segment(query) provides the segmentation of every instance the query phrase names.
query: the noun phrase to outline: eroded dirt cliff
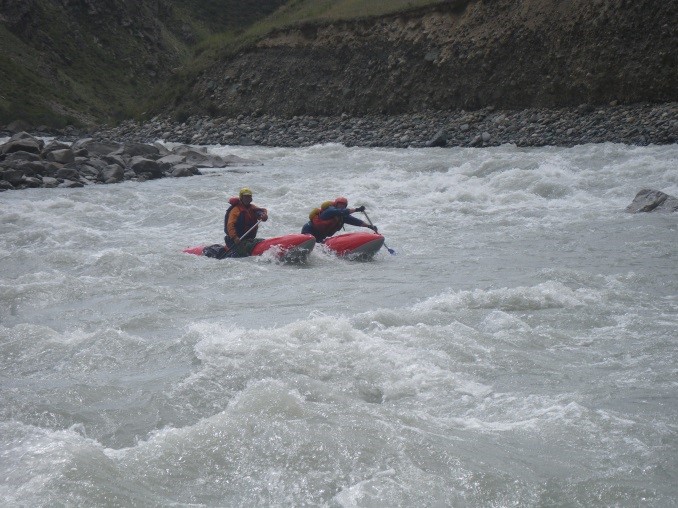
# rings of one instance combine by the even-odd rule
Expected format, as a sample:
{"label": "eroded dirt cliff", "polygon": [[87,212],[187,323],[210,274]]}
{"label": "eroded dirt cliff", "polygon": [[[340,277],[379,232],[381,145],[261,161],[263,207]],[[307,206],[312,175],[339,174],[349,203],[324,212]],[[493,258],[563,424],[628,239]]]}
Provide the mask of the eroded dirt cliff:
{"label": "eroded dirt cliff", "polygon": [[435,7],[377,19],[309,25],[272,33],[249,49],[218,63],[197,80],[185,103],[221,115],[258,112],[279,115],[393,114],[423,111],[483,108],[489,106],[508,109],[618,103],[676,101],[677,1],[644,0],[454,0]]}

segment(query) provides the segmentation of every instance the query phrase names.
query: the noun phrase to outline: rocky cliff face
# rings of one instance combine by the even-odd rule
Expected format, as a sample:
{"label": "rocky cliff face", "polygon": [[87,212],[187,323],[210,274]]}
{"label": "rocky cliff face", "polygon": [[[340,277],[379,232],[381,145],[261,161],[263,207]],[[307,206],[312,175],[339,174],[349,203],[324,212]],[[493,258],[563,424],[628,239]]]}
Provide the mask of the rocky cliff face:
{"label": "rocky cliff face", "polygon": [[383,18],[310,25],[273,33],[250,49],[221,62],[198,79],[188,100],[214,113],[229,115],[258,112],[279,115],[392,114],[434,110],[473,109],[489,106],[508,109],[596,104],[675,101],[677,97],[676,30],[678,24],[676,3],[649,0],[453,0],[437,6]]}

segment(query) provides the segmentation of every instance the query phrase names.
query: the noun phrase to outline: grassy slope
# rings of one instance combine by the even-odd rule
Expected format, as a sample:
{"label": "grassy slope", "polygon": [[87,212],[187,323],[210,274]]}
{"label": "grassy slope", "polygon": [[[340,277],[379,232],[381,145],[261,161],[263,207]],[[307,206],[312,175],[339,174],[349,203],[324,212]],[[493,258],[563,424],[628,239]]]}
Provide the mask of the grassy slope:
{"label": "grassy slope", "polygon": [[145,96],[153,85],[147,75],[136,75],[131,72],[127,62],[141,53],[138,45],[123,32],[97,30],[81,24],[50,4],[45,2],[35,14],[42,20],[40,36],[42,42],[50,41],[46,50],[34,41],[25,41],[0,24],[0,83],[0,125],[20,118],[36,125],[44,124],[55,127],[62,127],[69,124],[78,125],[121,119],[133,112],[140,98]]}
{"label": "grassy slope", "polygon": [[221,46],[222,54],[236,51],[244,45],[250,44],[258,38],[274,30],[302,24],[376,17],[426,6],[431,5],[445,3],[445,0],[292,0],[261,21],[253,25],[235,41],[228,41],[232,44],[235,43],[235,47]]}
{"label": "grassy slope", "polygon": [[[189,26],[198,38],[209,36],[210,30],[188,9],[181,8],[186,0],[177,0],[179,7],[161,29],[161,45],[165,54],[156,56],[148,52],[138,32],[130,34],[130,30],[106,20],[97,27],[87,15],[77,18],[72,12],[55,6],[50,2],[37,2],[31,12],[38,29],[32,32],[33,38],[25,38],[9,31],[4,23],[0,24],[0,126],[18,119],[25,120],[34,125],[46,125],[54,127],[100,123],[112,123],[139,113],[158,80],[143,66],[147,59],[158,58],[175,62],[174,66],[178,67],[192,56],[192,49],[177,36],[177,27]],[[150,16],[146,11],[139,15]]]}
{"label": "grassy slope", "polygon": [[36,124],[46,124],[60,127],[70,123],[78,123],[74,116],[69,114],[67,103],[72,101],[67,100],[60,112],[54,110],[47,105],[58,101],[60,97],[71,98],[67,85],[68,81],[64,76],[58,75],[51,77],[45,73],[46,67],[40,54],[31,47],[26,45],[7,30],[4,26],[0,24],[0,46],[4,48],[0,55],[0,89],[2,93],[0,97],[0,123],[7,122],[17,119],[29,119]]}
{"label": "grassy slope", "polygon": [[411,9],[433,4],[444,3],[444,0],[299,0],[289,2],[267,20],[279,26],[303,22],[350,19],[363,17],[378,16]]}
{"label": "grassy slope", "polygon": [[216,33],[227,30],[240,30],[251,25],[269,14],[285,3],[286,0],[173,0],[174,7],[179,7],[192,18],[201,22],[212,32]]}

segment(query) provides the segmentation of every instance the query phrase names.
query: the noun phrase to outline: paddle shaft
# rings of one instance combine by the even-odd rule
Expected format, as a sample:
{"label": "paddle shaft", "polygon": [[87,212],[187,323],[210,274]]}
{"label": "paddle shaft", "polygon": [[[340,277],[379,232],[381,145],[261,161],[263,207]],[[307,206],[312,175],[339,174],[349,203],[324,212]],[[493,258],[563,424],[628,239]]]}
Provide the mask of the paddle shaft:
{"label": "paddle shaft", "polygon": [[[242,241],[243,238],[247,235],[259,225],[261,221],[261,219],[259,219],[252,227],[245,232],[242,236],[238,238],[238,242]],[[224,256],[228,254],[231,250],[236,247],[237,244],[235,244],[227,250],[224,255]]]}
{"label": "paddle shaft", "polygon": [[[384,241],[384,246],[390,254],[395,255],[396,253],[394,250],[389,248]],[[374,226],[374,225],[366,212],[363,209],[362,213],[364,214],[370,225]]]}

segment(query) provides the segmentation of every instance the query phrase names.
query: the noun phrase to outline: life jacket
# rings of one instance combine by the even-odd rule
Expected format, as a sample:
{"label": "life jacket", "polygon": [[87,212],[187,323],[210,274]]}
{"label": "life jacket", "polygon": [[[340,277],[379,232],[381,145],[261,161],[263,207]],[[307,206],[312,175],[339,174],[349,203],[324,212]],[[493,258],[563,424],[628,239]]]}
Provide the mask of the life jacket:
{"label": "life jacket", "polygon": [[320,219],[320,212],[315,217],[311,219],[311,222],[315,231],[324,236],[330,236],[340,230],[344,223],[343,217],[335,217],[328,219]]}
{"label": "life jacket", "polygon": [[240,201],[238,197],[232,197],[228,199],[229,205],[229,207],[226,212],[225,214],[224,221],[224,231],[228,238],[228,231],[227,229],[229,216],[234,207],[238,205]]}
{"label": "life jacket", "polygon": [[229,239],[232,241],[229,236],[228,229],[229,216],[234,209],[238,208],[240,211],[239,215],[236,221],[235,227],[238,238],[247,239],[255,238],[258,230],[258,226],[253,229],[244,237],[243,236],[251,227],[255,225],[258,219],[256,213],[258,209],[252,206],[246,207],[243,205],[238,197],[233,197],[228,200],[230,205],[225,214],[224,221],[224,231],[226,235],[225,239],[228,244]]}

